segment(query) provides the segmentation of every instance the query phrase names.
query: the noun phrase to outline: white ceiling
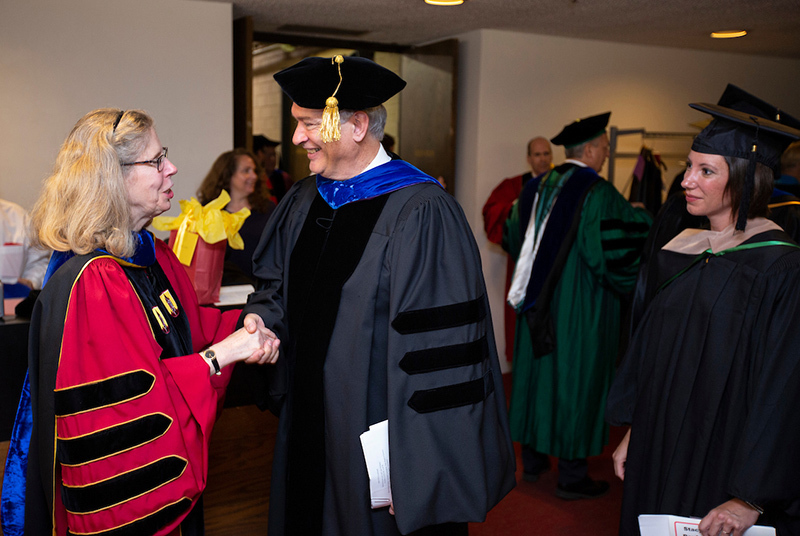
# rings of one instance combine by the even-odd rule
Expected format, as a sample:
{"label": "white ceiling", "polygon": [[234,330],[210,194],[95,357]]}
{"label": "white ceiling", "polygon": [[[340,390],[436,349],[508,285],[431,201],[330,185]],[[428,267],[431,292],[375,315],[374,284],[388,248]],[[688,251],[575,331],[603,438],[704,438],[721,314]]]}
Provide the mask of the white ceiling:
{"label": "white ceiling", "polygon": [[[476,29],[492,29],[627,43],[720,51],[770,56],[800,58],[800,0],[468,0],[458,7],[436,7],[424,4],[423,0],[233,0],[233,17],[252,16],[255,31],[402,45],[426,44]],[[739,39],[716,40],[709,37],[710,31],[746,29],[751,34]],[[287,31],[286,26],[316,27],[322,30]]]}

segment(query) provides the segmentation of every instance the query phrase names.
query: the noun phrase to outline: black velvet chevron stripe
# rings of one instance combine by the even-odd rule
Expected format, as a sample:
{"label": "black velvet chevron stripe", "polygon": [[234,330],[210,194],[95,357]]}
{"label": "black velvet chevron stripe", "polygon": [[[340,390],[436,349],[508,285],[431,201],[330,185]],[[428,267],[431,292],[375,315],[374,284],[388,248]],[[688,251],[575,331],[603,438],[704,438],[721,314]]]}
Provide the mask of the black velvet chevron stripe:
{"label": "black velvet chevron stripe", "polygon": [[432,389],[415,391],[407,404],[418,413],[426,413],[473,404],[480,403],[494,391],[493,373],[490,369],[482,378],[462,383]]}
{"label": "black velvet chevron stripe", "polygon": [[101,482],[83,487],[62,486],[62,500],[67,510],[77,514],[83,514],[98,511],[129,500],[151,491],[180,476],[189,462],[176,456],[170,456],[148,465]]}
{"label": "black velvet chevron stripe", "polygon": [[168,429],[172,421],[166,416],[162,414],[155,414],[143,417],[139,419],[77,438],[57,440],[57,457],[59,462],[66,465],[78,465],[109,456],[146,443],[164,434]]}
{"label": "black velvet chevron stripe", "polygon": [[606,266],[608,269],[613,271],[630,265],[634,263],[640,255],[641,251],[635,250],[637,251],[630,251],[621,257],[620,258],[606,261]]}
{"label": "black velvet chevron stripe", "polygon": [[409,375],[430,372],[452,368],[477,364],[484,360],[489,352],[487,340],[485,336],[477,340],[466,343],[442,347],[430,348],[406,353],[399,363],[400,368]]}
{"label": "black velvet chevron stripe", "polygon": [[55,412],[57,416],[64,416],[88,411],[108,406],[132,399],[147,393],[154,383],[154,376],[142,370],[138,370],[97,382],[62,390],[55,391],[54,396]]}
{"label": "black velvet chevron stripe", "polygon": [[629,237],[610,239],[605,239],[601,241],[603,251],[610,251],[614,250],[636,248],[634,249],[641,250],[647,237],[644,236],[632,236],[634,237]]}
{"label": "black velvet chevron stripe", "polygon": [[484,318],[486,314],[485,298],[482,296],[473,300],[450,305],[402,312],[398,314],[392,322],[392,327],[400,334],[410,334],[456,327],[478,322]]}
{"label": "black velvet chevron stripe", "polygon": [[[154,534],[158,531],[166,526],[188,510],[191,506],[191,499],[185,498],[177,502],[167,506],[152,514],[136,521],[114,529],[93,533],[93,536],[140,536],[146,534]],[[80,536],[68,530],[67,536]]]}
{"label": "black velvet chevron stripe", "polygon": [[649,224],[642,222],[628,222],[618,219],[610,219],[606,220],[601,220],[600,227],[601,231],[619,230],[631,233],[647,233],[649,230]]}

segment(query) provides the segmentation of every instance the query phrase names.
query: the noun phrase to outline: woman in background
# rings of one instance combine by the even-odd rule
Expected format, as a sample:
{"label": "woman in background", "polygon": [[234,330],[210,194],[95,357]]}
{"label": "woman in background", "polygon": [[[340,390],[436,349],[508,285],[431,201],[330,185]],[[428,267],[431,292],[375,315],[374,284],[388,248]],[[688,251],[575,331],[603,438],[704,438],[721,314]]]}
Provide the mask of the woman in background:
{"label": "woman in background", "polygon": [[247,315],[243,328],[233,331],[240,312],[199,307],[191,282],[172,251],[145,229],[154,217],[171,208],[172,178],[177,171],[155,132],[152,119],[143,111],[103,109],[88,113],[75,126],[59,152],[53,175],[48,178],[31,216],[33,243],[54,250],[43,290],[35,306],[30,327],[29,371],[33,421],[29,450],[18,432],[23,411],[19,411],[12,450],[28,453],[24,499],[3,503],[4,529],[7,506],[20,507],[24,500],[25,534],[197,535],[204,533],[201,495],[206,483],[210,435],[234,362],[266,363],[277,360],[278,342],[257,315]]}
{"label": "woman in background", "polygon": [[270,198],[264,183],[258,179],[262,173],[254,156],[246,149],[238,148],[222,154],[216,159],[197,192],[199,202],[204,205],[217,198],[224,188],[232,199],[224,209],[232,213],[246,207],[252,212],[239,231],[244,243],[244,250],[235,250],[228,245],[225,258],[225,265],[222,284],[226,285],[242,283],[256,284],[252,271],[252,256],[266,224],[276,205]]}

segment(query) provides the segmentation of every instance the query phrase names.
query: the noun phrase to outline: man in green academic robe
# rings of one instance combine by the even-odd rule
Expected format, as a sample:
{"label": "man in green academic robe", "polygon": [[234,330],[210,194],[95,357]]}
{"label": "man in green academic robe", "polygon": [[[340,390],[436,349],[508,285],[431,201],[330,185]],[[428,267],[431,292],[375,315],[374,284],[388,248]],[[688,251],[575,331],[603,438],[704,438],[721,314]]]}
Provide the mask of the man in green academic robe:
{"label": "man in green academic robe", "polygon": [[504,244],[517,262],[508,300],[518,313],[510,414],[511,437],[523,445],[524,480],[534,481],[549,468],[549,455],[559,458],[559,474],[556,495],[564,499],[595,498],[607,493],[609,483],[589,478],[586,457],[600,454],[608,439],[608,427],[603,418],[606,397],[612,378],[619,345],[621,295],[632,290],[638,268],[639,254],[652,220],[647,212],[628,203],[618,191],[598,174],[608,156],[609,142],[606,132],[610,112],[568,124],[551,142],[565,146],[566,161],[549,172],[528,182],[507,222]]}

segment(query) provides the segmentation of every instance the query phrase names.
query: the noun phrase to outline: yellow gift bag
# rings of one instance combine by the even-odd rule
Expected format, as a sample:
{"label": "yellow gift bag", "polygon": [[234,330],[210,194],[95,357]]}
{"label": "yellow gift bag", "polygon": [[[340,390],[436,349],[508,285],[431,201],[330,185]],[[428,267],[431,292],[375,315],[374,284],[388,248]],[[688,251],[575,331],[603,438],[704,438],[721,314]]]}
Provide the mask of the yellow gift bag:
{"label": "yellow gift bag", "polygon": [[160,216],[153,219],[153,227],[162,231],[170,231],[169,245],[185,268],[193,284],[200,304],[212,304],[219,301],[219,293],[223,271],[225,252],[227,243],[234,249],[244,249],[243,241],[238,232],[250,213],[249,209],[244,208],[235,213],[229,213],[223,210],[230,200],[229,194],[224,189],[218,198],[203,206],[193,197],[189,200],[180,200],[181,214],[176,217],[168,217]]}

